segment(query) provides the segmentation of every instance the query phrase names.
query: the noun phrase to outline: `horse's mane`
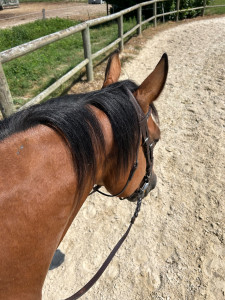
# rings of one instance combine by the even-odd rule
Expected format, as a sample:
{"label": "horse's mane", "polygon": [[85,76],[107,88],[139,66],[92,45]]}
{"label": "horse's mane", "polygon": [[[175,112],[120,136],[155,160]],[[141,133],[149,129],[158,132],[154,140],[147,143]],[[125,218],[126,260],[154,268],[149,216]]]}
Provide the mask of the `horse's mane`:
{"label": "horse's mane", "polygon": [[[137,89],[137,85],[129,80],[115,83],[101,90],[84,94],[70,95],[64,96],[46,101],[45,103],[33,106],[18,112],[6,119],[0,122],[0,141],[18,132],[26,130],[39,124],[43,124],[56,129],[61,132],[69,144],[78,176],[78,179],[81,189],[85,181],[87,174],[91,174],[93,181],[96,173],[96,151],[100,150],[104,150],[104,137],[99,123],[90,107],[92,105],[103,111],[109,119],[112,127],[115,145],[118,152],[118,156],[117,166],[122,170],[126,169],[130,161],[135,159],[136,152],[139,140],[139,126],[136,112],[131,101],[128,101],[129,96],[128,89],[132,92]],[[157,115],[155,108],[154,113]]]}

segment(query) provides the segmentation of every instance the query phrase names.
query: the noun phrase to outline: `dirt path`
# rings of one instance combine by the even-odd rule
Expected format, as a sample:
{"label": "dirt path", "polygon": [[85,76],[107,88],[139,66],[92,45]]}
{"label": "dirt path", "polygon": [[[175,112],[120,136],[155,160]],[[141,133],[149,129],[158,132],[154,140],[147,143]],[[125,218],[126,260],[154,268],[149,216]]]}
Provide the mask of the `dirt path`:
{"label": "dirt path", "polygon": [[106,4],[96,5],[91,5],[84,3],[79,3],[67,2],[55,3],[42,2],[38,3],[21,3],[19,8],[9,9],[5,9],[2,11],[0,11],[0,28],[5,28],[26,23],[31,22],[38,19],[42,19],[43,15],[41,10],[45,9],[45,14],[46,18],[60,17],[64,18],[68,18],[78,20],[87,20],[91,18],[99,17],[105,15],[106,15]]}
{"label": "dirt path", "polygon": [[[91,300],[121,300],[165,299],[169,300],[192,299],[225,300],[225,260],[224,233],[225,223],[224,186],[225,138],[224,131],[225,55],[225,17],[185,24],[159,33],[149,40],[137,57],[125,64],[122,79],[129,77],[140,83],[150,73],[164,51],[168,53],[170,64],[168,81],[165,89],[157,104],[161,122],[162,138],[155,152],[155,167],[158,178],[158,186],[144,202],[139,217],[126,242],[105,273],[98,282],[82,299]],[[43,292],[43,300],[62,299],[68,297],[87,282],[89,278],[93,275],[127,227],[135,206],[125,201],[105,198],[94,194],[85,203],[78,216],[73,223],[60,248],[66,255],[65,261],[61,267],[48,273]]]}

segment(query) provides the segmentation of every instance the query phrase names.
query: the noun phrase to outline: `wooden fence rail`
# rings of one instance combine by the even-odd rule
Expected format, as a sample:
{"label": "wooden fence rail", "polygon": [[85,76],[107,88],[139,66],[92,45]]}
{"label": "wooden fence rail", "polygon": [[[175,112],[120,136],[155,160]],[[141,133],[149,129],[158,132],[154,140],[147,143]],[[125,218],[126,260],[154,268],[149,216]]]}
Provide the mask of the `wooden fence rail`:
{"label": "wooden fence rail", "polygon": [[[177,0],[176,11],[166,12],[168,13],[157,14],[157,3],[163,2],[167,0],[151,0],[153,1],[148,1],[138,4],[114,14],[107,16],[87,21],[69,28],[40,38],[4,51],[0,53],[0,107],[3,117],[7,117],[14,112],[14,108],[12,98],[2,66],[5,63],[34,51],[54,42],[58,41],[73,34],[80,32],[82,33],[84,54],[84,60],[79,64],[38,95],[24,105],[20,109],[39,103],[43,100],[83,68],[86,67],[87,77],[88,81],[92,81],[94,77],[93,74],[93,60],[119,44],[119,48],[122,50],[124,46],[124,39],[135,32],[139,35],[141,34],[143,25],[152,21],[154,22],[154,26],[157,26],[157,18],[173,14],[176,14],[176,20],[179,21],[179,13],[185,11],[185,12],[195,10],[202,10],[202,14],[203,16],[206,8],[217,7],[221,7],[225,5],[207,6],[205,0],[203,2],[203,6],[199,7],[182,10],[180,10],[180,0]],[[118,23],[118,38],[113,42],[95,53],[92,54],[89,28],[97,25],[111,21],[117,19]],[[137,24],[131,29],[128,32],[124,33],[123,24],[123,16],[128,13],[137,9]],[[153,16],[146,20],[142,21],[142,8],[148,5],[153,5]]]}

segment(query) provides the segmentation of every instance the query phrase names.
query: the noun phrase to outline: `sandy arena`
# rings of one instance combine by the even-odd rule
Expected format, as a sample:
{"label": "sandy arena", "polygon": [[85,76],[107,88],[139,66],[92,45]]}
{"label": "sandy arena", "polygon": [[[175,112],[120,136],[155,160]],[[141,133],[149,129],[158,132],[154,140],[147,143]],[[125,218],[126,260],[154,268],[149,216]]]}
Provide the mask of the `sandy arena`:
{"label": "sandy arena", "polygon": [[[162,137],[155,151],[155,170],[158,176],[157,188],[145,199],[139,216],[127,240],[99,281],[82,299],[87,300],[148,300],[152,299],[179,300],[183,299],[188,300],[225,300],[225,263],[224,230],[225,226],[224,181],[225,144],[224,127],[225,61],[225,17],[183,24],[159,33],[149,40],[137,56],[125,64],[121,79],[129,78],[139,83],[150,73],[164,52],[168,53],[170,66],[168,80],[162,95],[156,104],[160,117]],[[65,262],[57,269],[49,271],[43,290],[43,300],[64,299],[80,288],[92,277],[126,229],[135,208],[134,204],[119,200],[106,198],[99,195],[93,195],[87,199],[59,248],[66,254]]]}

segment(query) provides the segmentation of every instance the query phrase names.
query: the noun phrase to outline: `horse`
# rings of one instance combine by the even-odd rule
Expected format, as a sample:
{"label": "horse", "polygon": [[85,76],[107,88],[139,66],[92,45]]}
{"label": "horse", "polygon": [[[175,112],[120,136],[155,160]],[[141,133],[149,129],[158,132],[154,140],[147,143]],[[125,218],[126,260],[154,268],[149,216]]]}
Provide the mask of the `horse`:
{"label": "horse", "polygon": [[[156,176],[152,167],[150,172],[146,178],[149,158],[152,154],[154,146],[160,138],[160,130],[158,124],[158,114],[153,102],[158,98],[165,84],[168,71],[168,58],[165,53],[153,71],[143,82],[140,86],[130,80],[118,81],[121,70],[119,52],[115,51],[111,56],[108,62],[102,89],[82,94],[61,96],[17,112],[9,117],[0,121],[0,236],[1,243],[0,252],[0,299],[9,300],[40,300],[42,296],[42,287],[52,259],[55,252],[75,217],[94,186],[103,186],[112,195],[133,200],[136,192],[139,189],[144,177],[148,187],[144,194],[148,194],[156,185]],[[143,121],[147,124],[145,130],[151,142],[151,146],[143,138],[141,129]],[[144,151],[143,143],[148,144]]]}

